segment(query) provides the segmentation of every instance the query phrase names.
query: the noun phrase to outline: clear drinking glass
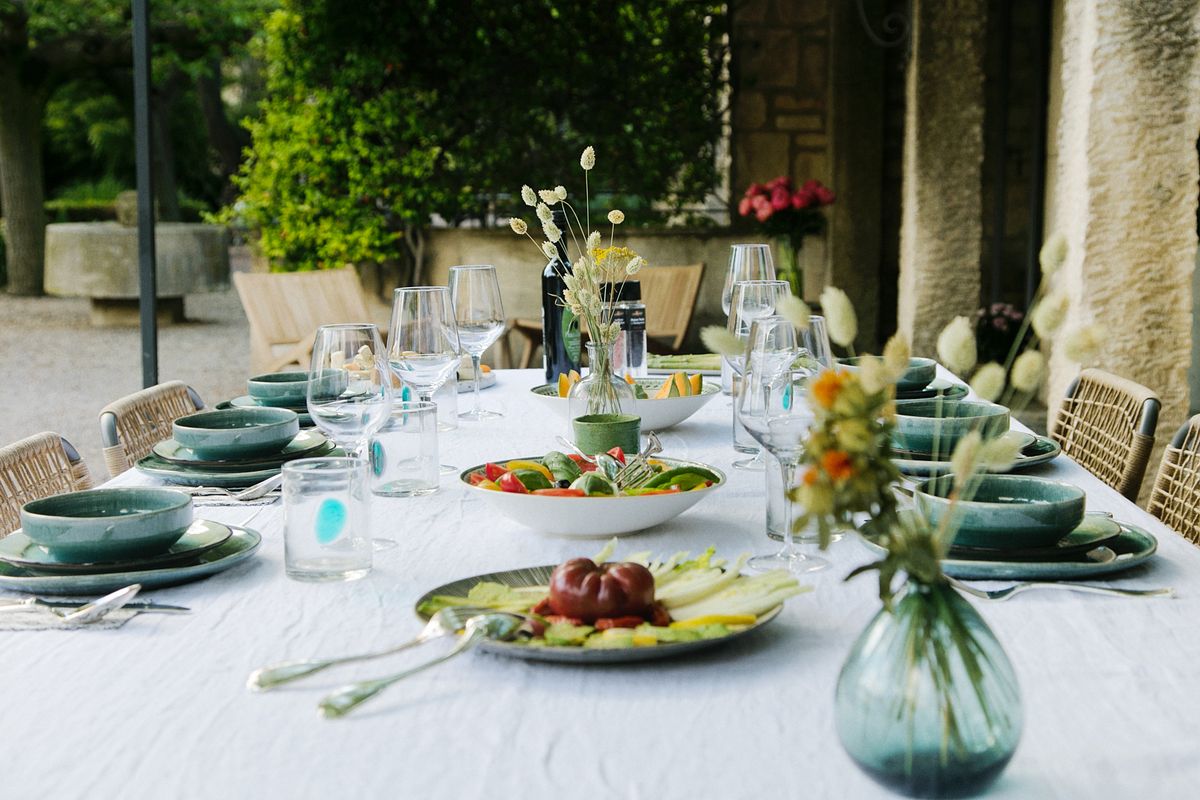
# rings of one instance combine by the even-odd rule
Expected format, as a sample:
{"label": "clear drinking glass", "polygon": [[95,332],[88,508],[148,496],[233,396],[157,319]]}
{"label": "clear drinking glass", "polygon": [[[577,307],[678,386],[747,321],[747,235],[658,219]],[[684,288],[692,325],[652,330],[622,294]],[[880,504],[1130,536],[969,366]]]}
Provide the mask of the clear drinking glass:
{"label": "clear drinking glass", "polygon": [[[307,394],[307,407],[314,424],[349,454],[360,458],[365,471],[367,447],[371,435],[382,426],[389,415],[392,401],[392,375],[384,355],[382,340],[377,326],[365,323],[320,326],[315,335]],[[387,549],[397,544],[388,539],[376,539],[377,549]]]}
{"label": "clear drinking glass", "polygon": [[302,581],[322,582],[354,580],[366,576],[372,568],[372,541],[368,538],[367,471],[363,459],[347,457],[300,459],[285,463],[282,468],[283,482],[285,569],[288,577]]}
{"label": "clear drinking glass", "polygon": [[[752,325],[741,394],[737,406],[738,416],[752,436],[780,463],[783,486],[792,486],[795,470],[803,454],[803,447],[815,419],[806,399],[808,381],[814,374],[813,370],[794,367],[802,351],[797,345],[796,331],[789,320],[773,315],[757,319]],[[791,504],[784,504],[783,528],[786,533],[783,548],[775,554],[755,557],[747,563],[752,569],[764,571],[781,568],[797,573],[816,571],[830,566],[825,559],[801,553],[797,548],[790,515]]]}
{"label": "clear drinking glass", "polygon": [[[396,375],[416,392],[420,401],[434,403],[434,395],[457,370],[460,353],[460,344],[454,308],[448,287],[422,286],[395,289],[389,336],[389,362]],[[454,466],[442,465],[441,472],[451,474],[457,471]]]}
{"label": "clear drinking glass", "polygon": [[836,365],[836,359],[833,355],[825,317],[811,314],[809,328],[803,332],[801,344],[815,359],[824,368],[829,368]]}
{"label": "clear drinking glass", "polygon": [[481,356],[504,332],[505,318],[496,270],[492,265],[462,265],[449,268],[449,285],[455,312],[460,346],[471,357],[474,377],[473,408],[458,415],[463,419],[478,420],[503,416],[501,412],[483,409],[480,402]]}
{"label": "clear drinking glass", "polygon": [[437,406],[433,403],[399,401],[394,403],[390,417],[372,438],[370,447],[371,487],[373,494],[390,497],[418,496],[437,492],[439,485]]}
{"label": "clear drinking glass", "polygon": [[[731,246],[731,253],[722,293],[722,306],[727,318],[731,310],[733,288],[738,282],[748,280],[775,280],[776,276],[771,250],[769,244],[736,244]],[[731,394],[733,373],[728,363],[722,360],[721,381],[723,394]]]}
{"label": "clear drinking glass", "polygon": [[[785,281],[767,280],[739,281],[734,287],[728,323],[729,331],[745,341],[749,338],[750,327],[754,320],[774,313],[776,303],[779,297],[790,292],[789,284]],[[733,442],[735,450],[752,455],[752,458],[735,461],[733,467],[751,471],[762,471],[765,466],[759,445],[744,429],[738,418],[736,407],[743,367],[744,357],[735,356],[722,359],[731,368],[733,401],[735,408],[732,419]]]}

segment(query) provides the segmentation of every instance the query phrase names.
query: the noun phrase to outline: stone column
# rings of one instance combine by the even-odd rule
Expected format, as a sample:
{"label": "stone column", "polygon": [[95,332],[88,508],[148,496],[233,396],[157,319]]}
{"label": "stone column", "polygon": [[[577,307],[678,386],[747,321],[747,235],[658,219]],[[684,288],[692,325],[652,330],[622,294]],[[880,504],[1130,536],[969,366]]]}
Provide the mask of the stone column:
{"label": "stone column", "polygon": [[[1070,292],[1071,308],[1061,335],[1076,325],[1096,322],[1105,328],[1104,344],[1094,365],[1152,387],[1164,401],[1158,434],[1159,446],[1147,472],[1146,487],[1152,485],[1162,447],[1189,412],[1188,370],[1192,351],[1192,281],[1197,255],[1197,138],[1200,133],[1200,1],[1060,0],[1055,11],[1056,42],[1051,64],[1050,129],[1054,133],[1048,158],[1047,231],[1062,231],[1071,246],[1067,262],[1054,280]],[[1047,391],[1051,416],[1078,367],[1054,351]]]}
{"label": "stone column", "polygon": [[912,54],[907,76],[903,168],[898,325],[910,337],[915,354],[932,355],[939,330],[956,315],[969,315],[979,307],[982,221],[981,172],[983,156],[985,16],[987,4],[974,0],[912,0]]}

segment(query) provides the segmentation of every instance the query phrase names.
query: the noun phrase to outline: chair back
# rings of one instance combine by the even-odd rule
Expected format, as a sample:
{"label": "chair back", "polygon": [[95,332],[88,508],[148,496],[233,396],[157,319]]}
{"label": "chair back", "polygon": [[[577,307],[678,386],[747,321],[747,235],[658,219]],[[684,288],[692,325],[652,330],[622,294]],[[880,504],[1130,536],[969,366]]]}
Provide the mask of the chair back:
{"label": "chair back", "polygon": [[1090,368],[1082,371],[1071,385],[1050,429],[1050,434],[1062,447],[1064,453],[1130,500],[1136,502],[1154,441],[1161,401],[1153,391],[1135,382],[1098,369]]}
{"label": "chair back", "polygon": [[139,460],[149,454],[155,444],[172,436],[172,424],[176,419],[197,412],[205,407],[196,391],[180,381],[172,381],[144,389],[108,404],[100,413],[100,424],[104,458],[110,476],[114,477],[124,472]]}
{"label": "chair back", "polygon": [[684,342],[694,311],[704,269],[704,263],[682,266],[660,266],[643,268],[636,276],[641,285],[642,300],[646,307],[647,337],[666,341],[672,352],[677,352]]}
{"label": "chair back", "polygon": [[1164,452],[1159,472],[1149,501],[1148,510],[1161,521],[1194,543],[1200,544],[1200,415],[1195,415],[1180,428]]}
{"label": "chair back", "polygon": [[357,273],[351,265],[341,269],[286,273],[234,273],[233,280],[250,326],[252,370],[256,373],[275,372],[293,364],[308,369],[315,330],[321,325],[367,321],[371,319]]}
{"label": "chair back", "polygon": [[57,433],[43,432],[16,442],[0,449],[0,539],[20,528],[20,511],[25,503],[58,494],[89,489],[93,484],[88,470],[76,449]]}

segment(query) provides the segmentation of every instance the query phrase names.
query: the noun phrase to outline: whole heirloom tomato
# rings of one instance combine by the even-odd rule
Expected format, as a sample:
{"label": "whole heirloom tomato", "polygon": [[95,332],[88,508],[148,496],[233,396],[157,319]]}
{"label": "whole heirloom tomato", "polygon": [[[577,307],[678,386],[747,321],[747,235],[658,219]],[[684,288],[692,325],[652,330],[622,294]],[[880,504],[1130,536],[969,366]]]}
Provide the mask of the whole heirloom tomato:
{"label": "whole heirloom tomato", "polygon": [[645,614],[654,602],[654,577],[646,567],[632,562],[596,564],[589,558],[577,558],[566,561],[554,569],[549,586],[549,603],[555,613],[591,623],[598,619]]}

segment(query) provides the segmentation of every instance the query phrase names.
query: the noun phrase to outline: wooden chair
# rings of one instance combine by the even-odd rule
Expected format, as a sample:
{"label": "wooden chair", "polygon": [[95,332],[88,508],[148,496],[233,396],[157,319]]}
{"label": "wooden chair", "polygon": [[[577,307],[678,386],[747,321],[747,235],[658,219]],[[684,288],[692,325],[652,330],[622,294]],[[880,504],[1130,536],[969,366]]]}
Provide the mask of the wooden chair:
{"label": "wooden chair", "polygon": [[256,373],[276,372],[290,365],[308,368],[316,330],[320,325],[370,321],[372,317],[366,305],[358,275],[352,266],[343,269],[289,273],[234,273],[233,280],[250,325],[252,370]]}
{"label": "wooden chair", "polygon": [[20,527],[20,509],[26,503],[56,494],[91,489],[93,484],[88,470],[76,449],[65,439],[55,433],[43,432],[9,445],[0,449],[0,539]]}
{"label": "wooden chair", "polygon": [[1179,429],[1165,451],[1147,509],[1159,520],[1196,544],[1200,544],[1200,415],[1195,415]]}
{"label": "wooden chair", "polygon": [[172,423],[177,419],[204,409],[204,404],[196,391],[182,382],[172,381],[147,388],[110,403],[101,410],[99,418],[104,459],[110,476],[114,477],[124,472],[139,460],[149,454],[155,443],[172,437]]}
{"label": "wooden chair", "polygon": [[[671,352],[678,352],[686,338],[694,312],[703,274],[704,263],[682,266],[663,266],[646,268],[638,273],[637,278],[641,285],[642,302],[646,305],[647,339],[659,341],[660,345]],[[510,322],[510,331],[524,339],[520,367],[528,368],[537,349],[541,344],[541,320],[517,319]]]}
{"label": "wooden chair", "polygon": [[1137,383],[1101,370],[1089,368],[1082,371],[1071,385],[1050,429],[1050,435],[1063,447],[1063,452],[1127,498],[1136,502],[1153,445],[1161,402],[1153,391]]}

